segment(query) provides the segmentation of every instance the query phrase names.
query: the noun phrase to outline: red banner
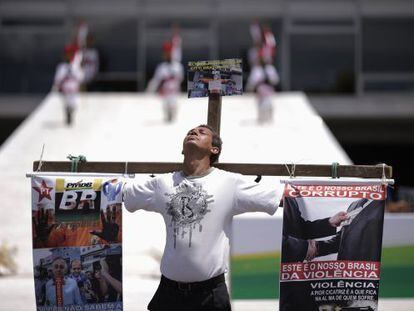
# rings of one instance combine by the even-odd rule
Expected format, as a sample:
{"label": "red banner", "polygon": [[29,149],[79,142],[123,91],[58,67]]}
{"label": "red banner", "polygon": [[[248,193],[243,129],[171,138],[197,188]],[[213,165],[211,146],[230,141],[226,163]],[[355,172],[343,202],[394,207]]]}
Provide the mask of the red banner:
{"label": "red banner", "polygon": [[286,197],[312,197],[351,198],[363,198],[375,200],[384,200],[386,197],[386,186],[382,185],[350,185],[346,186],[342,185],[299,185],[287,184],[284,193]]}

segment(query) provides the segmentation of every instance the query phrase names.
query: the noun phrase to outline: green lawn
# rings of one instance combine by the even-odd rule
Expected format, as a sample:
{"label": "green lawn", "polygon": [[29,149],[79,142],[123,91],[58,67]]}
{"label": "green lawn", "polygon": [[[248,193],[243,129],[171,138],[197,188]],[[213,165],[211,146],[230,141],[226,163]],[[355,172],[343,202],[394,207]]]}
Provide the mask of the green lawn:
{"label": "green lawn", "polygon": [[[278,285],[280,261],[280,253],[275,252],[257,255],[253,255],[233,256],[231,260],[232,282],[232,297],[235,299],[271,299],[279,297],[279,290]],[[414,297],[414,245],[409,246],[384,248],[382,253],[380,297]]]}
{"label": "green lawn", "polygon": [[380,297],[414,297],[414,245],[409,246],[384,248],[382,255],[381,273],[380,292]]}

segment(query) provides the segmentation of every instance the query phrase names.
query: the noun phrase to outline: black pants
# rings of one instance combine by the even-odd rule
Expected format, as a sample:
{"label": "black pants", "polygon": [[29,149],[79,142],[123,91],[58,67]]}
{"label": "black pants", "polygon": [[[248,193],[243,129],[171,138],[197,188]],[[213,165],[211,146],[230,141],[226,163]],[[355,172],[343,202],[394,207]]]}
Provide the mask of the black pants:
{"label": "black pants", "polygon": [[224,275],[219,276],[203,282],[189,283],[178,283],[162,276],[159,286],[154,296],[148,306],[148,310],[153,311],[230,311],[231,308],[229,296],[226,284],[224,280]]}

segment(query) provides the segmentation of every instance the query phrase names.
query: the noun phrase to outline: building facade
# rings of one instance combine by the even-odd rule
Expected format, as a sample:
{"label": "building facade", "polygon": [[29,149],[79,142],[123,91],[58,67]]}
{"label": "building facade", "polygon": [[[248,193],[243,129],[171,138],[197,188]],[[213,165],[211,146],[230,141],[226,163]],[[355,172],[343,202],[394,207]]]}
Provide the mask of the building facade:
{"label": "building facade", "polygon": [[414,86],[414,39],[414,3],[409,0],[192,0],[123,0],[116,3],[108,0],[38,0],[0,0],[0,93],[45,93],[50,89],[56,64],[62,59],[63,47],[72,37],[77,23],[82,19],[87,22],[94,37],[94,44],[100,53],[101,69],[98,78],[97,91],[143,91],[162,55],[162,44],[171,34],[171,24],[178,24],[183,38],[183,63],[194,60],[233,58],[243,58],[247,72],[247,52],[252,43],[249,33],[249,26],[254,18],[271,27],[278,43],[276,65],[280,73],[282,90],[298,90],[316,93],[362,94],[368,91],[391,91],[412,90]]}

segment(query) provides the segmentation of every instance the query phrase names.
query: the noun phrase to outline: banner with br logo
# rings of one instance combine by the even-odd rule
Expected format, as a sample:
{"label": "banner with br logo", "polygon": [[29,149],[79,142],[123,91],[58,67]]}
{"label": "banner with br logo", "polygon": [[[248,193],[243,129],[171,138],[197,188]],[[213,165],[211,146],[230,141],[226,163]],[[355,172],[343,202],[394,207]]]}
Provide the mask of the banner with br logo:
{"label": "banner with br logo", "polygon": [[31,181],[32,197],[33,262],[34,266],[35,291],[37,310],[123,310],[122,297],[122,179],[117,176],[68,175],[54,176],[46,175],[34,175]]}
{"label": "banner with br logo", "polygon": [[382,184],[381,181],[343,181],[337,180],[323,181],[287,180],[285,188],[281,265],[280,272],[280,311],[297,310],[335,311],[340,310],[377,310],[378,300],[383,223],[387,185]]}

